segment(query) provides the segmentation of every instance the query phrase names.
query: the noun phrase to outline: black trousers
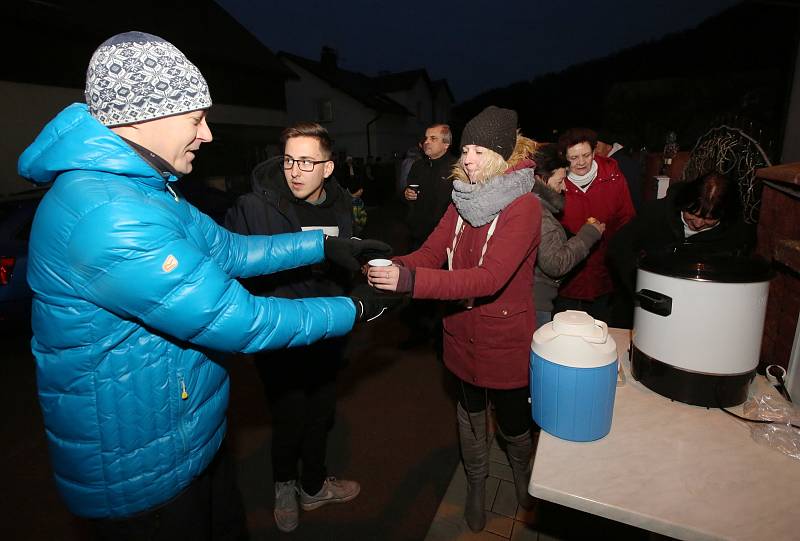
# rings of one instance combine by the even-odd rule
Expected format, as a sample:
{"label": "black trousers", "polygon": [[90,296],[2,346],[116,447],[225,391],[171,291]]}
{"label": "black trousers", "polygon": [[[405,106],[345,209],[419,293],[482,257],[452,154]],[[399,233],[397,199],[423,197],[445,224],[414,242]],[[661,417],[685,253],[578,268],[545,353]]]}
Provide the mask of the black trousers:
{"label": "black trousers", "polygon": [[273,477],[276,482],[299,480],[304,492],[315,495],[321,488],[327,476],[326,457],[328,435],[334,421],[336,400],[336,377],[342,364],[341,355],[343,343],[337,340],[330,340],[309,346],[260,355],[257,359],[257,364],[271,409],[273,421],[273,435],[271,448]]}
{"label": "black trousers", "polygon": [[206,470],[178,495],[166,503],[148,511],[133,516],[120,519],[104,519],[92,521],[97,539],[113,541],[212,541],[230,541],[247,539],[245,513],[236,479],[235,465],[224,443]]}
{"label": "black trousers", "polygon": [[480,413],[486,410],[489,402],[494,405],[497,423],[502,433],[508,436],[517,436],[532,428],[533,423],[531,406],[528,400],[530,396],[530,391],[528,387],[503,390],[478,387],[466,382],[454,376],[456,380],[458,400],[462,407],[469,413]]}

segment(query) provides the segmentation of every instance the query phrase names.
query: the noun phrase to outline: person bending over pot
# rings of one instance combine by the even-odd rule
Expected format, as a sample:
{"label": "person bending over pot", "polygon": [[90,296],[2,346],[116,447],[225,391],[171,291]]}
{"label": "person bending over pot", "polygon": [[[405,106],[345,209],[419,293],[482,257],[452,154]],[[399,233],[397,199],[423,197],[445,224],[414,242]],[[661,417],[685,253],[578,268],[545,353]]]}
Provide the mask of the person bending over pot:
{"label": "person bending over pot", "polygon": [[696,256],[733,256],[750,254],[755,244],[755,227],[744,222],[736,185],[728,177],[717,171],[709,171],[692,181],[675,183],[664,198],[645,203],[640,213],[620,230],[610,243],[608,253],[608,262],[619,281],[628,320],[632,319],[633,299],[635,289],[637,262],[645,255],[662,255],[674,253]]}

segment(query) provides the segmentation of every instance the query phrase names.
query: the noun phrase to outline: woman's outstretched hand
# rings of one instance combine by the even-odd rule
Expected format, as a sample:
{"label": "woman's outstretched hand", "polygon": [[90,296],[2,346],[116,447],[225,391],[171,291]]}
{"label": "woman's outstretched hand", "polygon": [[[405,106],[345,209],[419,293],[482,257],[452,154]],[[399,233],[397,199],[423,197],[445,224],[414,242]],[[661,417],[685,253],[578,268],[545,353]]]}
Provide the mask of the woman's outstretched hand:
{"label": "woman's outstretched hand", "polygon": [[400,274],[400,270],[398,266],[392,265],[393,266],[370,267],[367,273],[367,277],[368,283],[377,289],[389,291],[397,291],[397,287]]}

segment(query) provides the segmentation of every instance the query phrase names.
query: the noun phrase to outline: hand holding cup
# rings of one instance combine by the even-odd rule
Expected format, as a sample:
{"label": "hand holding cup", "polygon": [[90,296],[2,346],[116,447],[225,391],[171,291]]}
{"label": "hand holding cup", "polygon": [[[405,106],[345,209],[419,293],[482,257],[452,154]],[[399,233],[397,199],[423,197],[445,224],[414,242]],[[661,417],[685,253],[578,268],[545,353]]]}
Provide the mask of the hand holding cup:
{"label": "hand holding cup", "polygon": [[406,187],[404,192],[404,196],[406,200],[410,201],[414,201],[418,199],[420,190],[420,186],[417,184],[411,184]]}
{"label": "hand holding cup", "polygon": [[385,259],[373,259],[368,262],[369,268],[367,275],[368,283],[375,288],[383,290],[392,291],[396,290],[399,277],[399,271],[398,267],[392,264],[391,260]]}

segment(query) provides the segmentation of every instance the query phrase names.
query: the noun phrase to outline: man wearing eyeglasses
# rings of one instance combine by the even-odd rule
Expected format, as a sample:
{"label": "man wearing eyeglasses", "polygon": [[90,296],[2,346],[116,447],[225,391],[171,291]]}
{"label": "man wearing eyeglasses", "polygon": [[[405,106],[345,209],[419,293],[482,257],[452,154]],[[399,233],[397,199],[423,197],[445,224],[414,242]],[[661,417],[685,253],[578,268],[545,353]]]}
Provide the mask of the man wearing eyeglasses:
{"label": "man wearing eyeglasses", "polygon": [[[271,451],[275,498],[274,516],[278,530],[292,532],[299,525],[299,507],[309,511],[330,503],[344,503],[353,499],[361,492],[358,482],[329,477],[325,464],[327,435],[334,417],[336,394],[336,376],[342,364],[345,339],[339,338],[322,341],[312,345],[259,355],[256,361],[271,409],[273,421],[273,435]],[[283,156],[258,165],[253,172],[253,192],[241,197],[227,215],[225,226],[236,232],[249,235],[271,235],[301,231],[320,230],[333,237],[350,238],[353,230],[351,198],[333,176],[332,146],[328,131],[317,123],[298,123],[284,130],[282,138],[285,148]],[[350,288],[352,276],[345,270],[322,263],[266,277],[245,284],[254,294],[294,298],[344,295]]]}

